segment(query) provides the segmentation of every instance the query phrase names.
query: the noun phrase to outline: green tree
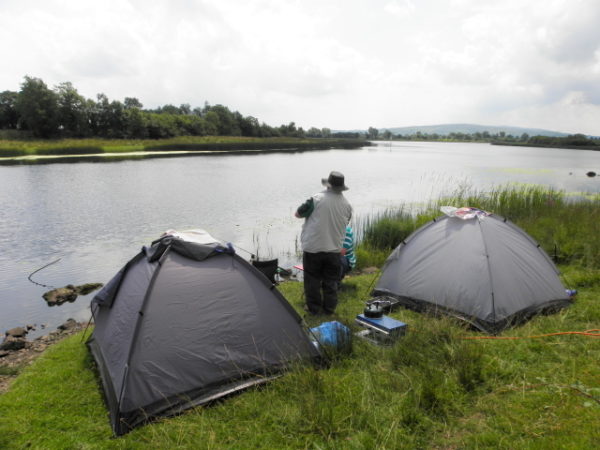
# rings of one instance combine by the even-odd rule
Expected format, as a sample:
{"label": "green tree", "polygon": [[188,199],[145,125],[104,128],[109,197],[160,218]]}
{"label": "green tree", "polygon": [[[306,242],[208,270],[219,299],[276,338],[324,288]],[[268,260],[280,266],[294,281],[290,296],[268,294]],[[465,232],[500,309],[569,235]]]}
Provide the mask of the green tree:
{"label": "green tree", "polygon": [[207,135],[213,136],[219,134],[220,120],[219,115],[213,111],[203,112],[204,116],[203,117],[206,123],[206,129]]}
{"label": "green tree", "polygon": [[296,127],[295,122],[291,122],[287,125],[283,124],[279,127],[282,136],[292,136],[297,131]]}
{"label": "green tree", "polygon": [[184,115],[188,115],[192,113],[191,107],[189,104],[185,103],[186,104],[181,104],[179,108],[179,113]]}
{"label": "green tree", "polygon": [[110,101],[106,95],[101,93],[97,95],[97,100],[90,114],[91,118],[91,126],[93,131],[96,136],[100,136],[108,138],[118,138],[125,137],[127,129],[124,111],[125,111],[124,105],[118,101]]}
{"label": "green tree", "polygon": [[235,113],[236,120],[242,136],[256,137],[260,135],[260,125],[258,120],[254,117],[250,116],[244,117],[238,112]]}
{"label": "green tree", "polygon": [[179,115],[175,116],[175,120],[180,134],[184,135],[203,136],[207,134],[206,127],[206,121],[202,118],[192,114],[187,115]]}
{"label": "green tree", "polygon": [[210,107],[210,112],[216,113],[219,119],[218,124],[218,134],[225,136],[239,136],[242,134],[239,126],[234,114],[226,107],[222,105],[216,105]]}
{"label": "green tree", "polygon": [[175,119],[176,115],[169,114],[149,113],[147,115],[146,126],[149,138],[154,139],[159,139],[173,137],[179,135],[177,124]]}
{"label": "green tree", "polygon": [[148,131],[146,125],[146,114],[137,107],[128,107],[126,105],[123,113],[123,117],[125,125],[125,137],[135,139],[143,139],[148,137]]}
{"label": "green tree", "polygon": [[566,137],[561,139],[565,145],[581,146],[594,146],[595,142],[589,139],[583,134],[575,134],[573,135],[569,135]]}
{"label": "green tree", "polygon": [[84,97],[80,95],[70,82],[65,82],[60,84],[56,88],[57,99],[58,105],[58,115],[59,127],[63,133],[68,136],[82,137],[90,135],[89,114],[88,103]]}
{"label": "green tree", "polygon": [[260,127],[260,136],[263,137],[277,137],[281,135],[279,129],[270,126],[263,122]]}
{"label": "green tree", "polygon": [[176,115],[181,114],[181,110],[177,107],[173,105],[169,104],[157,108],[157,112],[163,114],[169,114]]}
{"label": "green tree", "polygon": [[58,110],[58,102],[57,95],[51,90],[47,86],[41,79],[26,76],[16,100],[15,107],[19,115],[19,126],[24,129],[30,130],[35,137],[46,138],[54,137],[59,133]]}
{"label": "green tree", "polygon": [[0,93],[0,129],[13,129],[17,128],[18,121],[19,115],[16,108],[16,104],[18,93],[13,91],[4,91]]}
{"label": "green tree", "polygon": [[370,139],[377,139],[379,134],[379,130],[373,127],[369,127],[367,133],[367,138]]}
{"label": "green tree", "polygon": [[124,108],[127,110],[136,108],[137,109],[142,109],[143,105],[137,98],[133,97],[125,97],[124,102]]}
{"label": "green tree", "polygon": [[322,136],[322,131],[314,127],[312,127],[308,129],[306,133],[306,136],[310,138],[321,138]]}

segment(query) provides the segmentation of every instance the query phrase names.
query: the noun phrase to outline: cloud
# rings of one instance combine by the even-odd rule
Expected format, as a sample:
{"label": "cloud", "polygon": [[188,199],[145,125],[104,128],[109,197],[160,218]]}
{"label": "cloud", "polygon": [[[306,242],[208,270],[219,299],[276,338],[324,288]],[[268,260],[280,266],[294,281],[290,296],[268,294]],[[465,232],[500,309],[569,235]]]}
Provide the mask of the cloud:
{"label": "cloud", "polygon": [[411,16],[416,9],[414,3],[410,0],[393,0],[384,5],[384,11],[394,15],[402,18]]}
{"label": "cloud", "polygon": [[596,2],[583,1],[579,0],[563,5],[569,8],[549,8],[544,14],[544,23],[539,25],[536,31],[536,41],[539,51],[557,64],[573,66],[582,64],[586,65],[593,61],[595,52],[600,50],[600,35],[599,31],[600,11],[600,5]]}
{"label": "cloud", "polygon": [[566,93],[564,97],[553,103],[544,105],[535,104],[527,105],[521,108],[515,108],[500,116],[509,123],[518,123],[526,127],[532,127],[550,129],[570,133],[583,133],[598,136],[600,135],[597,124],[600,123],[600,107],[598,104],[590,103],[584,93],[575,91]]}
{"label": "cloud", "polygon": [[574,130],[600,135],[597,108],[600,103],[600,32],[600,4],[595,0],[505,0],[501,2],[486,0],[388,0],[384,2],[365,2],[357,0],[311,0],[284,2],[272,0],[193,0],[119,1],[3,0],[0,4],[0,40],[12,43],[3,48],[3,61],[11,61],[0,72],[0,90],[16,90],[25,75],[38,76],[51,86],[69,80],[88,98],[102,91],[112,99],[137,96],[147,107],[185,103],[197,106],[219,103],[273,125],[294,121],[302,127],[358,128],[426,124],[461,121],[561,129],[566,124]]}

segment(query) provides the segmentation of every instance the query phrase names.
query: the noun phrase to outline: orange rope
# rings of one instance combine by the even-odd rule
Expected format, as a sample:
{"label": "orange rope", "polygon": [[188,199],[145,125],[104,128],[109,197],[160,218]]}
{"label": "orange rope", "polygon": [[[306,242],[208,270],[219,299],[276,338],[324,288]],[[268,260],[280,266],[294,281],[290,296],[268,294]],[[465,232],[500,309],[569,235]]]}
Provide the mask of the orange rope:
{"label": "orange rope", "polygon": [[518,339],[539,338],[554,336],[563,335],[579,335],[600,338],[600,329],[591,329],[582,332],[574,331],[564,332],[560,332],[540,335],[528,336],[507,337],[497,336],[479,336],[465,337],[462,339],[471,340],[487,339],[500,340],[514,340]]}

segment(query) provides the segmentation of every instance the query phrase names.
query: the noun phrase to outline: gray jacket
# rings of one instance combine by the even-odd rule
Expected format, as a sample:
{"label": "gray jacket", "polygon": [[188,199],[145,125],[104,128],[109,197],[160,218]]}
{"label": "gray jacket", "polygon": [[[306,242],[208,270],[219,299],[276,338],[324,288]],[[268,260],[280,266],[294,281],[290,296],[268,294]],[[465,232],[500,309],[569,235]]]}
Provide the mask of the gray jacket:
{"label": "gray jacket", "polygon": [[312,201],[313,209],[306,218],[302,228],[301,237],[301,245],[304,252],[316,253],[321,252],[340,252],[342,248],[345,235],[346,226],[350,221],[352,214],[352,207],[342,193],[328,189],[312,196],[308,201]]}

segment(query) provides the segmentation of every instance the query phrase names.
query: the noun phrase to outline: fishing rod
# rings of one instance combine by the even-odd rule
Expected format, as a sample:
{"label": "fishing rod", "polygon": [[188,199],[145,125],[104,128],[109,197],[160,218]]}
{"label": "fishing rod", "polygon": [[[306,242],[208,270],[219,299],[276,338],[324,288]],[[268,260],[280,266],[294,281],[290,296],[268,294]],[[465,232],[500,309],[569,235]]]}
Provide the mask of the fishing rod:
{"label": "fishing rod", "polygon": [[[251,256],[250,257],[251,261],[254,261],[259,262],[258,256],[256,254],[245,249],[236,244],[231,244],[237,249],[241,250]],[[279,269],[280,273],[287,274],[291,274],[291,271],[287,269],[283,268],[278,265],[277,264],[277,269]],[[220,241],[225,242],[225,240],[219,238]],[[279,260],[276,257],[275,260]],[[288,276],[290,275],[285,275]]]}
{"label": "fishing rod", "polygon": [[236,244],[234,244],[237,249],[241,250],[246,253],[250,255],[252,261],[253,260],[256,258],[257,258],[255,254],[241,247]]}
{"label": "fishing rod", "polygon": [[28,277],[29,281],[37,285],[48,288],[56,288],[53,286],[47,285],[34,281],[31,277],[36,273],[47,267],[56,263],[60,261],[63,258],[58,258],[58,259],[48,264],[47,264],[31,273]]}

